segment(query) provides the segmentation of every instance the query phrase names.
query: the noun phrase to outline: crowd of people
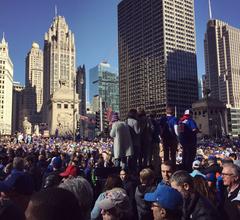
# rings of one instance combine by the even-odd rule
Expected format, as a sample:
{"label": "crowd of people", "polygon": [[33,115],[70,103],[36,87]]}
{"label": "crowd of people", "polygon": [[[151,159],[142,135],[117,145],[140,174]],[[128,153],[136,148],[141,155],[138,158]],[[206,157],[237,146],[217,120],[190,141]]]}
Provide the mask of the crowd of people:
{"label": "crowd of people", "polygon": [[120,120],[117,113],[113,113],[110,128],[109,138],[90,140],[92,141],[82,140],[77,142],[56,137],[47,138],[36,136],[19,134],[15,136],[1,137],[0,144],[0,219],[7,220],[56,220],[96,220],[100,219],[107,220],[179,220],[211,220],[218,219],[227,220],[240,219],[240,141],[224,138],[216,140],[210,139],[204,139],[197,141],[197,135],[200,131],[191,116],[191,110],[186,110],[180,119],[175,118],[172,107],[166,107],[166,114],[158,118],[153,111],[148,116],[143,109],[130,109],[126,120]]}

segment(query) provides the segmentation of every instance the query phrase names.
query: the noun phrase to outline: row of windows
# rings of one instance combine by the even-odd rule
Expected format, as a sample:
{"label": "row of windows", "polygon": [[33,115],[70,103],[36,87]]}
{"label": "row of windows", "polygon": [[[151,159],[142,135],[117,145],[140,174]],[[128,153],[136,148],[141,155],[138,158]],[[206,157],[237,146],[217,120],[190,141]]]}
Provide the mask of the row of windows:
{"label": "row of windows", "polygon": [[71,105],[65,104],[57,104],[57,108],[59,109],[63,108],[66,109],[70,108],[73,109],[74,107],[74,106],[72,103]]}
{"label": "row of windows", "polygon": [[[194,114],[195,116],[200,115],[206,116],[204,115],[208,112],[206,111],[195,111]],[[210,110],[209,113],[210,115],[222,113],[222,111],[220,110]]]}

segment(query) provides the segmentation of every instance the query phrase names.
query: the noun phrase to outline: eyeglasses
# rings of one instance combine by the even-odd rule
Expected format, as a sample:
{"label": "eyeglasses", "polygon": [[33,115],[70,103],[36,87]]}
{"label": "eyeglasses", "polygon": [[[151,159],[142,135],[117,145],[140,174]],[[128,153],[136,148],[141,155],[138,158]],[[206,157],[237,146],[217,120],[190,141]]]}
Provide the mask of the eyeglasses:
{"label": "eyeglasses", "polygon": [[220,175],[225,176],[234,176],[234,174],[230,173],[223,173]]}

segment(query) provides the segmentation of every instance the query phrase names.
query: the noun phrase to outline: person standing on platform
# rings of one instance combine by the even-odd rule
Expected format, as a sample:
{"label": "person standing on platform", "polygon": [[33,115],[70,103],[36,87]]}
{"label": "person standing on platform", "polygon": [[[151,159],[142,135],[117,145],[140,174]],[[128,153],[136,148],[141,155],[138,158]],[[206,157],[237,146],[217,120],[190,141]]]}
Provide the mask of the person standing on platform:
{"label": "person standing on platform", "polygon": [[159,122],[160,128],[160,134],[161,142],[163,146],[164,156],[164,161],[168,161],[171,160],[173,165],[175,166],[176,162],[176,154],[178,143],[178,137],[177,139],[178,133],[178,123],[177,118],[173,115],[174,112],[172,107],[168,106],[166,109],[166,115],[165,115],[161,117]]}
{"label": "person standing on platform", "polygon": [[113,155],[115,159],[115,166],[120,166],[120,161],[122,169],[125,169],[127,165],[127,158],[133,155],[133,149],[130,131],[129,128],[129,126],[124,121],[120,121],[117,113],[114,113],[112,116],[112,128],[110,132],[110,136],[114,139],[113,148]]}
{"label": "person standing on platform", "polygon": [[182,157],[182,161],[183,169],[189,172],[193,171],[192,170],[192,164],[194,160],[196,155],[197,143],[197,134],[199,130],[195,121],[192,119],[190,110],[185,110],[183,117],[180,119],[178,127],[179,127],[178,131],[180,144],[181,144],[183,148]]}

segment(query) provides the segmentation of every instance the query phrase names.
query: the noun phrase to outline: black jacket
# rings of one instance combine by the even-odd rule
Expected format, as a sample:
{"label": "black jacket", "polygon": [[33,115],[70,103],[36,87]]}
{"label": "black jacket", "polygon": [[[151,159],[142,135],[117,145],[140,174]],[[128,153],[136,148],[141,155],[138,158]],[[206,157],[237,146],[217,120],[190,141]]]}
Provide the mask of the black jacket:
{"label": "black jacket", "polygon": [[182,220],[191,220],[189,219],[196,220],[218,220],[221,218],[220,217],[217,212],[217,211],[213,205],[212,205],[208,199],[200,195],[200,194],[196,192],[188,199],[184,199],[183,208],[183,215]]}
{"label": "black jacket", "polygon": [[153,218],[151,207],[151,203],[145,201],[144,198],[145,193],[154,192],[156,188],[156,186],[152,186],[140,185],[136,187],[135,198],[138,214],[138,219],[141,220],[152,220]]}
{"label": "black jacket", "polygon": [[240,209],[239,211],[240,203],[240,184],[237,189],[236,189],[231,193],[229,194],[226,189],[224,203],[224,210],[226,214],[226,220],[239,220],[240,218]]}

